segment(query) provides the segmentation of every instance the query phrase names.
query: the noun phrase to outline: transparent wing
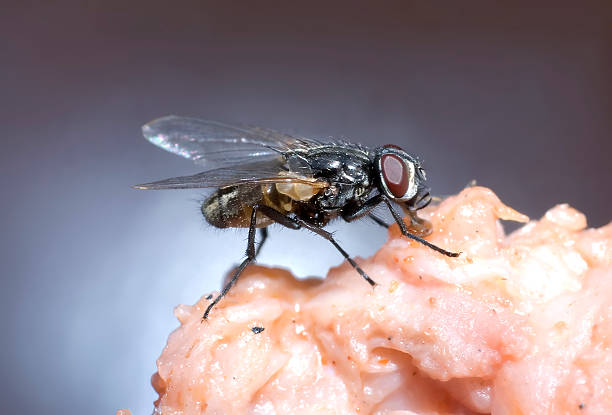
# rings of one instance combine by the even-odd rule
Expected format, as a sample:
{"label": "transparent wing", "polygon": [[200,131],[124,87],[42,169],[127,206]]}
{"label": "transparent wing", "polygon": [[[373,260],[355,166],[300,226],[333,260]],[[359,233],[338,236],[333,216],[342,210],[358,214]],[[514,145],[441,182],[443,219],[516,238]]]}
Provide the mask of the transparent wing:
{"label": "transparent wing", "polygon": [[218,188],[232,185],[252,183],[250,184],[276,183],[299,183],[306,184],[321,189],[330,186],[327,181],[315,179],[310,177],[297,175],[284,170],[278,166],[277,161],[253,163],[238,167],[228,167],[213,169],[192,175],[176,177],[138,185],[132,187],[147,190],[170,189],[207,188]]}
{"label": "transparent wing", "polygon": [[142,130],[146,139],[165,150],[189,159],[210,169],[232,166],[255,162],[276,160],[283,161],[286,153],[321,145],[319,141],[297,137],[258,127],[246,127],[230,125],[218,122],[178,116],[167,116],[153,121],[143,126]]}

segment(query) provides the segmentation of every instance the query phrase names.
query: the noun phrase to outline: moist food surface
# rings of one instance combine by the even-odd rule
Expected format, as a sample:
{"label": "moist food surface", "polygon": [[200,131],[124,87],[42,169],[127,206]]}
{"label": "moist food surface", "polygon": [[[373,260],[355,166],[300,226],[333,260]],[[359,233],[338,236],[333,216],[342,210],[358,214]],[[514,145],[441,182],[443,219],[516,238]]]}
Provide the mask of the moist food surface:
{"label": "moist food surface", "polygon": [[151,380],[160,397],[155,404],[156,414],[476,414],[612,414],[612,224],[596,229],[586,229],[586,216],[566,205],[557,205],[539,219],[506,236],[498,219],[527,222],[528,218],[501,203],[489,189],[476,186],[419,213],[432,223],[434,232],[426,239],[449,250],[463,252],[459,258],[447,258],[415,242],[401,238],[397,225],[390,228],[389,239],[372,258],[358,260],[359,265],[379,284],[372,289],[346,262],[330,271],[324,280],[296,280],[288,271],[252,265],[204,323],[200,318],[209,302],[205,294],[195,306],[179,305],[174,312],[181,324],[171,335],[158,361],[158,371]]}

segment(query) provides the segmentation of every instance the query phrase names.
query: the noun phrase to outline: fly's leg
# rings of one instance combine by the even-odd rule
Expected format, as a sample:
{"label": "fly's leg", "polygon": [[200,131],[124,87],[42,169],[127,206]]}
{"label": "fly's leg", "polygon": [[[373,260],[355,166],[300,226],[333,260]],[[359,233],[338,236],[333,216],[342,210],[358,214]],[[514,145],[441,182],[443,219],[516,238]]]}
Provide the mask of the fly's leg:
{"label": "fly's leg", "polygon": [[358,265],[340,245],[336,242],[331,233],[326,231],[320,227],[309,223],[298,218],[286,216],[272,208],[265,206],[259,206],[260,212],[276,222],[291,229],[296,229],[305,228],[328,240],[344,257],[353,267],[371,286],[377,285]]}
{"label": "fly's leg", "polygon": [[390,225],[371,212],[377,206],[382,202],[382,195],[379,194],[366,201],[363,205],[359,207],[355,210],[344,213],[342,217],[345,221],[350,222],[363,217],[367,215],[371,219],[377,224],[387,229],[391,226]]}
{"label": "fly's leg", "polygon": [[[431,225],[426,220],[422,219],[417,216],[417,211],[427,206],[431,201],[431,197],[428,188],[422,187],[415,196],[415,201],[414,205],[401,205],[411,220],[411,230],[416,231],[418,235],[409,232],[406,227],[405,232],[417,238],[431,234]],[[387,198],[380,194],[378,194],[368,200],[361,206],[352,211],[345,212],[342,217],[348,222],[358,219],[367,215],[372,220],[377,224],[387,229],[391,226],[376,215],[372,213],[373,209],[377,206],[384,200],[388,202]]]}
{"label": "fly's leg", "polygon": [[371,213],[367,216],[377,224],[385,228],[386,229],[388,229],[391,225],[387,223],[383,220],[374,214]]}
{"label": "fly's leg", "polygon": [[273,208],[264,205],[260,205],[259,208],[260,213],[266,216],[270,219],[279,224],[293,230],[297,230],[301,228],[301,226],[295,219],[281,213]]}
{"label": "fly's leg", "polygon": [[[432,233],[431,225],[429,222],[416,216],[416,213],[409,213],[411,223],[410,225],[409,232],[417,232],[418,234],[414,236],[424,237]],[[371,213],[367,216],[377,224],[386,229],[388,229],[391,225],[376,215]]]}
{"label": "fly's leg", "polygon": [[367,215],[370,215],[372,210],[382,202],[382,195],[377,194],[363,203],[362,205],[352,210],[348,210],[342,213],[342,217],[345,221],[350,222],[361,218]]}
{"label": "fly's leg", "polygon": [[334,239],[332,234],[318,227],[313,227],[308,229],[318,234],[326,239],[334,245],[334,246],[354,268],[371,286],[375,286],[376,282],[369,277],[357,264],[341,246]]}
{"label": "fly's leg", "polygon": [[424,190],[420,190],[417,194],[415,205],[410,209],[416,212],[428,206],[432,201],[432,197],[428,188],[421,188]]}
{"label": "fly's leg", "polygon": [[255,260],[257,252],[256,253],[255,246],[256,219],[259,206],[255,205],[252,211],[249,229],[246,253],[247,258],[242,262],[231,278],[226,284],[219,295],[209,304],[204,313],[203,320],[206,320],[213,307],[226,295],[236,282],[241,274],[248,265]]}
{"label": "fly's leg", "polygon": [[411,199],[410,203],[406,202],[400,204],[404,213],[410,218],[409,231],[413,236],[425,237],[431,234],[433,230],[431,223],[424,219],[418,217],[417,212],[426,207],[432,202],[432,197],[430,194],[430,189],[427,187],[420,187],[413,199]]}
{"label": "fly's leg", "polygon": [[390,200],[386,196],[383,199],[387,205],[395,221],[400,228],[402,235],[418,242],[438,252],[449,257],[458,257],[460,253],[451,252],[432,244],[424,239],[418,236],[411,234],[408,230],[404,222],[401,217],[396,211],[393,207]]}
{"label": "fly's leg", "polygon": [[312,225],[300,220],[301,219],[296,219],[296,221],[305,228],[321,236],[329,241],[344,257],[353,267],[371,286],[375,286],[376,282],[369,277],[358,265],[341,246],[337,243],[330,232],[328,232],[317,226]]}
{"label": "fly's leg", "polygon": [[255,255],[257,257],[263,246],[268,236],[267,226],[266,227],[260,228],[260,230],[261,238],[258,246],[256,250]]}

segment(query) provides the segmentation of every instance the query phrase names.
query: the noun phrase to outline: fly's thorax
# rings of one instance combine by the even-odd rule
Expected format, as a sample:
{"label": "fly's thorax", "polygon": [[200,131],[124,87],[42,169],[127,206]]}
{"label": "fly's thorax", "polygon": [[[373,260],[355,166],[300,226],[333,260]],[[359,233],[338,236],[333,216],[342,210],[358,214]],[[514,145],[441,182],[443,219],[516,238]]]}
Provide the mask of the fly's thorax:
{"label": "fly's thorax", "polygon": [[362,204],[367,199],[373,188],[373,182],[371,179],[369,170],[354,167],[349,165],[337,171],[338,174],[332,179],[330,179],[330,186],[326,188],[318,199],[319,206],[324,209],[329,209],[342,208],[348,204]]}
{"label": "fly's thorax", "polygon": [[336,182],[324,191],[317,199],[318,205],[324,209],[340,209],[349,204],[353,204],[362,205],[367,199],[372,189],[372,187],[369,182],[365,181],[361,183],[342,183]]}
{"label": "fly's thorax", "polygon": [[373,168],[373,156],[358,147],[348,146],[339,151],[335,150],[318,154],[311,162],[317,178],[323,178],[329,183],[329,187],[316,196],[316,204],[323,209],[340,209],[349,204],[360,204],[367,199],[374,185],[372,178]]}

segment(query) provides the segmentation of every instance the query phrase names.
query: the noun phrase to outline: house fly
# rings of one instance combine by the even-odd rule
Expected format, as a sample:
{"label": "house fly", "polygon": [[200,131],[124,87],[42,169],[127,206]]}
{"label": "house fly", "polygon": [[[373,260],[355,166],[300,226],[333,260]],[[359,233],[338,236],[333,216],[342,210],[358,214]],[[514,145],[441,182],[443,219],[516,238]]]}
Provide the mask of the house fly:
{"label": "house fly", "polygon": [[[202,319],[207,318],[211,310],[228,292],[248,265],[254,261],[267,236],[267,227],[274,223],[293,229],[307,229],[328,240],[370,285],[376,284],[323,227],[333,219],[340,218],[349,222],[366,216],[385,228],[390,226],[371,212],[381,203],[386,205],[403,235],[449,257],[455,257],[460,254],[448,251],[422,239],[431,232],[431,224],[417,217],[416,212],[431,203],[430,189],[424,185],[425,171],[417,159],[396,145],[387,145],[372,149],[361,145],[342,141],[327,142],[285,134],[263,128],[231,125],[218,122],[169,115],[144,125],[143,133],[147,140],[165,150],[192,160],[205,168],[204,172],[133,186],[138,189],[166,189],[215,188],[214,192],[202,203],[201,212],[210,225],[220,228],[248,228],[248,239],[246,257],[233,274],[220,293],[207,307]],[[408,227],[394,205],[399,205],[410,219],[411,223]],[[256,250],[255,245],[256,228],[261,230],[261,240]]]}

